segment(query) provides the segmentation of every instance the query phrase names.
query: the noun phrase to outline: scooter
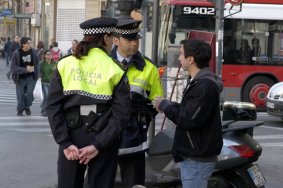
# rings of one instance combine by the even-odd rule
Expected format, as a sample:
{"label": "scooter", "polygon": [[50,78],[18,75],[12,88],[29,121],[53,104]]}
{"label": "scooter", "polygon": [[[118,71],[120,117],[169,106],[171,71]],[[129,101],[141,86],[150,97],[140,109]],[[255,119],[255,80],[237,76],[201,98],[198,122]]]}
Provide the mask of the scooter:
{"label": "scooter", "polygon": [[[258,160],[262,152],[262,148],[258,142],[252,138],[253,128],[262,125],[263,121],[238,121],[230,120],[222,122],[223,144],[222,150],[218,158],[214,172],[208,182],[208,188],[263,188],[266,181],[259,167],[259,165],[254,163]],[[150,188],[171,188],[173,187],[178,188],[182,187],[180,176],[180,172],[179,165],[174,162],[171,152],[174,134],[175,129],[164,129],[156,134],[153,138],[149,146],[149,149],[146,156],[146,183],[145,187]],[[120,180],[117,174],[116,181],[118,186]]]}

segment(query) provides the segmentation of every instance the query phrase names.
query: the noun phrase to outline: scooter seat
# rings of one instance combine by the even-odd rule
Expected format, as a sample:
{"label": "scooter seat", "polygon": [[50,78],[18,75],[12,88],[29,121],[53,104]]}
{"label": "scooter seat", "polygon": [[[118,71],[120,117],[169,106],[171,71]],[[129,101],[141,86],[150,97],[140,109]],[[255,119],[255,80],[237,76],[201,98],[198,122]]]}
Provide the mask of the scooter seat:
{"label": "scooter seat", "polygon": [[167,154],[171,154],[172,147],[173,145],[173,141],[174,137],[175,129],[166,129],[157,133],[153,138],[149,146],[149,150],[148,150],[147,154],[151,156],[163,155]]}

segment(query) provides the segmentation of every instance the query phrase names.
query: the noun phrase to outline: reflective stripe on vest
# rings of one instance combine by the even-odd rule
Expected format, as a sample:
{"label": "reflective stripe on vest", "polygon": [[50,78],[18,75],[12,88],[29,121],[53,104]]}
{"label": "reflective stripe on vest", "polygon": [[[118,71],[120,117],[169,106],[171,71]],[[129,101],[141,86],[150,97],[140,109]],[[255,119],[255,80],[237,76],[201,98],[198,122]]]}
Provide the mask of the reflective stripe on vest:
{"label": "reflective stripe on vest", "polygon": [[62,82],[64,95],[77,94],[91,97],[97,99],[108,100],[112,99],[112,95],[114,88],[119,82],[123,76],[124,72],[104,51],[98,48],[94,48],[89,51],[89,55],[84,57],[80,60],[72,56],[67,57],[60,60],[57,66],[62,79]]}
{"label": "reflective stripe on vest", "polygon": [[[144,59],[146,63],[145,67],[144,67],[143,71],[138,70],[134,65],[130,66],[127,71],[127,77],[128,77],[131,90],[143,95],[145,97],[150,99],[151,100],[158,96],[164,96],[163,89],[159,75],[158,71],[154,64],[153,64],[146,59]],[[150,91],[148,97],[146,91]]]}

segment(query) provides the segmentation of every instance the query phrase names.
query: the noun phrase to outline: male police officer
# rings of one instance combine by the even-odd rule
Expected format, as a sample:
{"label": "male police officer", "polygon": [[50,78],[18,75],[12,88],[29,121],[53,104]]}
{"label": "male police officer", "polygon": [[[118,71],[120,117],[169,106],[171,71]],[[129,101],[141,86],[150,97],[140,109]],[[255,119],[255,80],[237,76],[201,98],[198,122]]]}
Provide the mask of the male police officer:
{"label": "male police officer", "polygon": [[117,22],[117,19],[103,18],[95,18],[84,22],[80,26],[84,31],[84,38],[78,45],[75,53],[60,60],[51,81],[46,110],[55,141],[59,144],[58,171],[58,188],[72,188],[83,187],[86,164],[88,165],[88,188],[113,188],[116,173],[119,143],[119,136],[123,127],[129,122],[129,87],[123,69],[107,55],[111,50],[113,39],[111,35]]}
{"label": "male police officer", "polygon": [[119,157],[118,161],[120,169],[122,182],[124,188],[130,188],[137,184],[144,185],[145,181],[145,152],[148,147],[147,144],[147,132],[150,122],[158,112],[150,106],[151,100],[158,96],[163,96],[163,90],[157,68],[149,59],[145,57],[138,51],[139,45],[139,40],[141,36],[139,28],[141,21],[137,21],[129,17],[129,18],[118,19],[118,23],[116,27],[116,34],[114,38],[114,44],[116,45],[111,52],[111,56],[122,64],[126,70],[129,81],[131,93],[131,117],[130,122],[122,132],[121,141],[121,145],[119,151]]}

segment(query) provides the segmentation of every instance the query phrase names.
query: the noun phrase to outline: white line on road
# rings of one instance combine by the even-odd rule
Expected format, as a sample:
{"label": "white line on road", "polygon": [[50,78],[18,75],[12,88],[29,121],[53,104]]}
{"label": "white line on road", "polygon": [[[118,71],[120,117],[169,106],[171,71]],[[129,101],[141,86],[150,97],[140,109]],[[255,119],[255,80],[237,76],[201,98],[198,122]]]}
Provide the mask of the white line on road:
{"label": "white line on road", "polygon": [[38,133],[45,132],[43,133],[47,132],[51,132],[50,128],[26,128],[24,129],[7,129],[10,130],[15,131],[28,133],[33,132],[37,132]]}
{"label": "white line on road", "polygon": [[270,147],[283,147],[283,142],[278,142],[274,143],[260,143],[261,146]]}
{"label": "white line on road", "polygon": [[260,128],[264,128],[268,129],[279,130],[283,131],[283,126],[282,128],[280,127],[274,127],[262,125],[261,127],[260,125]]}
{"label": "white line on road", "polygon": [[41,120],[46,119],[47,119],[47,117],[39,116],[2,116],[1,115],[0,120],[22,120],[22,119],[27,120],[38,119],[43,119]]}
{"label": "white line on road", "polygon": [[0,122],[0,127],[4,127],[17,126],[49,126],[49,123],[47,122]]}
{"label": "white line on road", "polygon": [[271,139],[282,139],[283,137],[283,135],[257,135],[259,136],[254,136],[252,137],[256,139],[256,140]]}

